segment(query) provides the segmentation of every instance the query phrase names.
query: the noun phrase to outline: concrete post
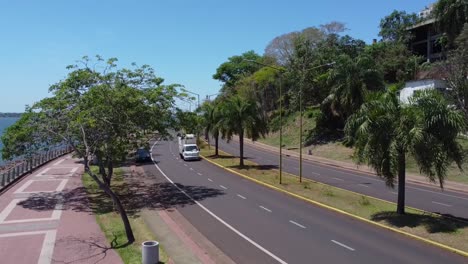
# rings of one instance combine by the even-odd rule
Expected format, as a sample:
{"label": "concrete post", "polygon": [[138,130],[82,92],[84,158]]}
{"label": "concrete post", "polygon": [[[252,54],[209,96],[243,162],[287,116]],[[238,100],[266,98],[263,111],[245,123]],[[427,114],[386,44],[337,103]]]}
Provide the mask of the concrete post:
{"label": "concrete post", "polygon": [[142,263],[145,264],[157,264],[159,261],[159,243],[156,241],[146,241],[142,243]]}

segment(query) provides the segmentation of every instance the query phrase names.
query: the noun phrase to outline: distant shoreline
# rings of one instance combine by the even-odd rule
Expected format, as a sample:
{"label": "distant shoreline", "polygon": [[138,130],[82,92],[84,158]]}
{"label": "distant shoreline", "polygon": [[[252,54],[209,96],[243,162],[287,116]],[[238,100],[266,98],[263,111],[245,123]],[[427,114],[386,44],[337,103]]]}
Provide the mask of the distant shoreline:
{"label": "distant shoreline", "polygon": [[10,117],[14,117],[17,118],[21,117],[22,113],[0,113],[0,118]]}

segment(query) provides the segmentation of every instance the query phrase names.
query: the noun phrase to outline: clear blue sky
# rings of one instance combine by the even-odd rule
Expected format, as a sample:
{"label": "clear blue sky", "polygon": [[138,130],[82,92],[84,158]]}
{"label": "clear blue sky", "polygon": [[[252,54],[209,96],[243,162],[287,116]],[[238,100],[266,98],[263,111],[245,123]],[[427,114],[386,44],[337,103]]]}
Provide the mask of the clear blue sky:
{"label": "clear blue sky", "polygon": [[340,0],[314,1],[306,0],[270,1],[241,0],[231,1],[203,0],[103,1],[89,0],[67,1],[14,1],[0,0],[0,112],[22,112],[25,106],[48,96],[48,87],[66,76],[65,66],[86,55],[92,56],[99,54],[106,58],[118,57],[120,66],[129,66],[131,62],[152,65],[159,76],[164,77],[167,83],[179,83],[202,96],[218,92],[221,84],[211,78],[218,66],[232,56],[252,49],[261,55],[270,40],[279,35],[311,26],[317,26],[334,20],[346,23],[350,30],[346,33],[369,43],[377,37],[379,20],[396,9],[415,13],[436,0]]}

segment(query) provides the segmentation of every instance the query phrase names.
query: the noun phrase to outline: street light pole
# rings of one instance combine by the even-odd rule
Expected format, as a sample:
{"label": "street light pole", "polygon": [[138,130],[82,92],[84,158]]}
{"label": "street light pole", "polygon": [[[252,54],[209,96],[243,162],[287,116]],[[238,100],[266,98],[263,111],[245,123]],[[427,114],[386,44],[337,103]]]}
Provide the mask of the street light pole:
{"label": "street light pole", "polygon": [[303,169],[302,162],[302,158],[303,152],[302,154],[303,136],[303,105],[302,99],[303,95],[303,88],[305,81],[305,72],[308,71],[319,68],[327,66],[331,66],[335,64],[335,62],[331,62],[324,64],[320,65],[304,70],[300,86],[299,100],[300,108],[300,130],[299,151],[299,182],[302,182],[302,175]]}
{"label": "street light pole", "polygon": [[199,109],[200,105],[200,95],[197,93],[192,92],[184,88],[183,91],[196,95],[197,95],[197,101],[198,99],[197,106]]}
{"label": "street light pole", "polygon": [[220,94],[221,93],[214,93],[216,94],[206,95],[206,100],[210,101],[212,99],[209,99],[213,96]]}
{"label": "street light pole", "polygon": [[280,82],[279,87],[279,94],[280,100],[279,104],[280,112],[280,136],[279,157],[279,183],[282,184],[282,148],[283,144],[282,143],[283,127],[283,123],[282,119],[283,111],[282,105],[283,101],[282,90],[282,75],[285,71],[284,69],[275,67],[273,66],[258,62],[254,60],[244,60],[246,61],[254,63],[276,70],[280,72],[279,79]]}

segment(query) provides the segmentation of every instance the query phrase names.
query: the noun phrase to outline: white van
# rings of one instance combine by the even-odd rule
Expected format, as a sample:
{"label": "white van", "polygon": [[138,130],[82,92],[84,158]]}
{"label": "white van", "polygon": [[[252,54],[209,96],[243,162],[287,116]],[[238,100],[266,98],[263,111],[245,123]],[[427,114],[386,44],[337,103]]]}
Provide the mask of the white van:
{"label": "white van", "polygon": [[179,151],[180,157],[184,160],[200,160],[200,151],[197,145],[196,144],[196,139],[194,135],[192,134],[187,134],[184,136],[179,136],[178,139],[179,147]]}

